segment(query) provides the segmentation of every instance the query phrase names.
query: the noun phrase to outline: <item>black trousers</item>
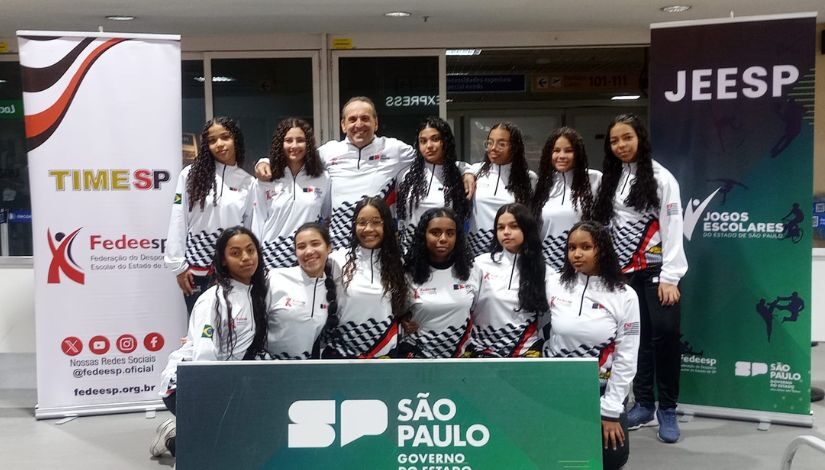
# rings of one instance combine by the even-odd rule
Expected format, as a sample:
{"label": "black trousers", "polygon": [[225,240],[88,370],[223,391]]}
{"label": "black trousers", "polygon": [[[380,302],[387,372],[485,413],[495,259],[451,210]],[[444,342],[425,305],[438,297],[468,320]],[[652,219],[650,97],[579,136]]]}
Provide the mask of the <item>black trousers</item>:
{"label": "black trousers", "polygon": [[630,434],[627,427],[626,413],[622,413],[620,417],[620,422],[624,435],[624,446],[617,446],[615,450],[604,447],[604,439],[602,439],[602,448],[603,470],[616,470],[625,465],[629,457],[630,443]]}
{"label": "black trousers", "polygon": [[678,400],[681,359],[680,336],[680,303],[670,306],[662,306],[658,298],[660,267],[653,267],[645,270],[633,273],[629,277],[629,283],[638,295],[640,308],[640,343],[638,355],[638,367],[633,386],[633,390],[636,402],[652,408],[657,398],[661,409],[675,408]]}
{"label": "black trousers", "polygon": [[197,300],[203,292],[207,290],[211,280],[211,276],[201,276],[193,275],[194,287],[192,295],[184,295],[187,311],[187,317],[191,316],[192,310]]}

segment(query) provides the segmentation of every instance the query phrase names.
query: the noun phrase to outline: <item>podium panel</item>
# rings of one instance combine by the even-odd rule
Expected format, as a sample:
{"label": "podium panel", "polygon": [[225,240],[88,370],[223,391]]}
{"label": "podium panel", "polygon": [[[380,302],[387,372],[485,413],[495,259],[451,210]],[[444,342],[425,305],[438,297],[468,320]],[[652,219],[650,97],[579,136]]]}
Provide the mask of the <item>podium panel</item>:
{"label": "podium panel", "polygon": [[177,463],[180,468],[231,468],[377,470],[601,469],[601,441],[597,363],[590,359],[460,359],[430,360],[291,361],[182,364],[178,371],[177,414]]}

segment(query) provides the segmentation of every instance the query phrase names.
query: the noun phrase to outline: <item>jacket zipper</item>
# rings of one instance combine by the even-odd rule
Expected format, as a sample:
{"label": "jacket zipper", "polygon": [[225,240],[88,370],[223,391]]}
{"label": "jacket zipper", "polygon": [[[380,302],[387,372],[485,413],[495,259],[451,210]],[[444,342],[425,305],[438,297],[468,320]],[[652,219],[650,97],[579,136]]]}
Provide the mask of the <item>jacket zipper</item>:
{"label": "jacket zipper", "polygon": [[513,277],[517,259],[518,254],[515,254],[513,260],[513,265],[511,269],[511,272],[508,286],[508,290],[512,288],[512,279]]}
{"label": "jacket zipper", "polygon": [[427,191],[427,195],[429,195],[434,177],[436,169],[435,168],[435,164],[433,164],[432,167],[432,172],[431,177],[429,182]]}
{"label": "jacket zipper", "polygon": [[374,282],[374,266],[373,261],[374,249],[370,254],[370,260],[371,276],[371,280],[370,284],[372,285]]}
{"label": "jacket zipper", "polygon": [[561,204],[563,205],[565,201],[566,185],[566,176],[563,172],[562,175],[562,180],[563,184],[562,191],[562,199]]}
{"label": "jacket zipper", "polygon": [[620,195],[624,193],[626,186],[629,180],[629,177],[631,173],[630,165],[629,163],[627,164],[628,174],[622,187],[622,190],[620,191]]}
{"label": "jacket zipper", "polygon": [[590,278],[589,274],[586,278],[586,282],[584,287],[580,301],[580,306],[578,315],[580,318],[581,314],[583,305],[583,301],[585,296],[586,290],[589,284],[589,276]]}
{"label": "jacket zipper", "polygon": [[318,282],[319,278],[316,278],[314,283],[313,296],[312,303],[311,318],[315,317],[314,316],[314,311],[316,298],[316,294]]}
{"label": "jacket zipper", "polygon": [[494,192],[494,195],[497,195],[497,191],[499,186],[499,182],[501,178],[501,167],[502,166],[498,165],[498,171],[496,185]]}
{"label": "jacket zipper", "polygon": [[358,150],[358,154],[357,169],[361,170],[360,169],[360,165],[361,157],[362,148],[359,148]]}

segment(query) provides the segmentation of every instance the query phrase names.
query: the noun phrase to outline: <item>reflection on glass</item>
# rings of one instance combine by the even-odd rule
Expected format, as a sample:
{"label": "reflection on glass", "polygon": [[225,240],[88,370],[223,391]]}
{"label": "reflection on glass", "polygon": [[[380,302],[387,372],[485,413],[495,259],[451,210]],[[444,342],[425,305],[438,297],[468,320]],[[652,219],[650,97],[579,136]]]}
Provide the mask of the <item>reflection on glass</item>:
{"label": "reflection on glass", "polygon": [[19,62],[0,62],[0,211],[4,212],[1,218],[7,220],[9,253],[0,253],[3,256],[31,256],[32,251],[31,205],[25,140],[24,117]]}
{"label": "reflection on glass", "polygon": [[268,155],[272,134],[278,122],[287,117],[298,117],[313,123],[313,97],[312,62],[310,58],[265,58],[263,59],[216,59],[212,61],[214,116],[223,115],[231,117],[239,122],[244,135],[246,157],[244,166],[249,172],[254,172],[254,163],[258,158]]}

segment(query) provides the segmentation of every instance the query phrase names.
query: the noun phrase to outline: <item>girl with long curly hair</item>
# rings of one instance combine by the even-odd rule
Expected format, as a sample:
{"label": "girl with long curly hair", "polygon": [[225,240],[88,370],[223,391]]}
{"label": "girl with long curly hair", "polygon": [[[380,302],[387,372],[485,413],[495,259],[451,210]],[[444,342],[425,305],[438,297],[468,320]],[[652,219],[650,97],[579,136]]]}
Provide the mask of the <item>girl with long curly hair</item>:
{"label": "girl with long curly hair", "polygon": [[461,357],[468,341],[472,323],[470,317],[478,290],[477,281],[478,276],[472,277],[473,262],[459,216],[450,208],[443,207],[426,210],[421,217],[416,229],[410,249],[406,254],[404,267],[407,274],[410,291],[409,321],[403,323],[405,334],[399,347],[401,357],[417,357],[430,358]]}
{"label": "girl with long curly hair", "polygon": [[462,230],[470,208],[464,189],[462,171],[457,161],[454,135],[448,123],[439,117],[428,117],[419,126],[416,132],[416,157],[410,167],[401,177],[396,203],[396,211],[401,234],[402,249],[406,252],[411,244],[420,218],[424,212],[430,209],[442,207],[451,207],[458,216],[459,228]]}
{"label": "girl with long curly hair", "polygon": [[470,228],[469,240],[474,257],[490,251],[494,239],[493,220],[496,212],[502,205],[512,203],[530,204],[537,177],[528,167],[522,134],[517,126],[509,122],[503,122],[493,125],[484,143],[485,151],[484,161],[474,164],[470,169],[476,176],[476,186],[470,219]]}
{"label": "girl with long curly hair", "polygon": [[166,265],[173,271],[186,302],[187,312],[191,312],[196,300],[208,288],[215,248],[215,243],[224,228],[239,225],[249,227],[251,223],[253,203],[251,193],[253,179],[241,166],[244,160],[244,145],[243,134],[235,121],[226,117],[215,117],[206,123],[202,132],[199,152],[194,162],[182,170],[178,178],[176,192],[171,214],[165,254]]}
{"label": "girl with long curly hair", "polygon": [[528,208],[522,204],[513,203],[502,206],[496,213],[493,225],[496,234],[490,254],[482,254],[475,258],[479,288],[478,299],[473,314],[473,326],[470,346],[471,356],[484,357],[499,357],[538,356],[540,343],[537,328],[537,318],[549,308],[545,288],[547,270],[542,254],[537,225]]}
{"label": "girl with long curly hair", "polygon": [[396,224],[384,199],[380,197],[365,197],[356,204],[351,225],[351,239],[349,248],[340,248],[332,253],[333,271],[339,295],[338,302],[339,324],[330,336],[322,355],[325,358],[373,358],[394,356],[397,344],[398,320],[406,311],[407,284],[404,274],[400,248],[397,237]]}
{"label": "girl with long curly hair", "polygon": [[601,391],[601,409],[604,469],[617,469],[626,463],[629,453],[629,443],[624,405],[635,374],[639,341],[639,301],[636,293],[623,283],[623,276],[607,229],[597,222],[583,221],[572,226],[566,241],[567,252],[561,274],[554,273],[547,285],[547,295],[550,300],[550,310],[540,320],[541,330],[544,338],[543,355],[547,357],[598,357]]}
{"label": "girl with long curly hair", "polygon": [[284,268],[279,268],[269,271],[268,322],[267,353],[274,359],[293,360],[320,358],[321,343],[334,330],[338,323],[337,308],[337,293],[332,273],[332,265],[327,261],[332,248],[329,232],[326,227],[315,222],[309,222],[299,226],[294,235],[294,249],[299,266]]}
{"label": "girl with long curly hair", "polygon": [[538,181],[532,203],[532,209],[536,220],[540,222],[540,235],[546,262],[551,270],[558,271],[563,266],[566,255],[566,240],[570,227],[580,220],[589,219],[595,193],[601,179],[601,172],[589,168],[587,155],[582,137],[576,130],[568,127],[561,127],[553,132],[546,141],[542,150]]}
{"label": "girl with long curly hair", "polygon": [[[268,289],[265,270],[261,261],[261,248],[255,236],[246,227],[236,226],[223,230],[216,243],[213,265],[215,285],[206,290],[196,303],[192,312],[185,342],[181,348],[171,353],[166,367],[162,373],[160,393],[167,408],[175,415],[176,409],[177,369],[178,364],[185,361],[210,361],[251,360],[262,352],[267,335],[266,298]],[[174,418],[160,424],[150,449],[151,455],[158,456],[169,450],[174,456],[176,429]]]}
{"label": "girl with long curly hair", "polygon": [[[608,128],[604,146],[605,154],[601,186],[594,205],[593,218],[608,225],[622,271],[629,276],[628,284],[637,292],[640,305],[641,333],[637,374],[634,383],[635,405],[628,414],[628,425],[631,430],[659,421],[658,437],[665,443],[677,442],[680,434],[675,412],[678,399],[681,361],[680,346],[680,293],[678,284],[688,268],[682,241],[683,223],[679,185],[671,173],[653,159],[647,131],[639,118],[631,113],[614,117]],[[658,397],[658,411],[654,404]]]}
{"label": "girl with long curly hair", "polygon": [[297,228],[307,222],[321,222],[327,220],[330,214],[330,179],[319,156],[312,128],[307,121],[297,118],[286,118],[279,123],[273,134],[269,155],[272,181],[255,181],[255,207],[252,229],[262,241],[265,264],[267,268],[291,267],[297,264],[293,243],[293,237]]}

